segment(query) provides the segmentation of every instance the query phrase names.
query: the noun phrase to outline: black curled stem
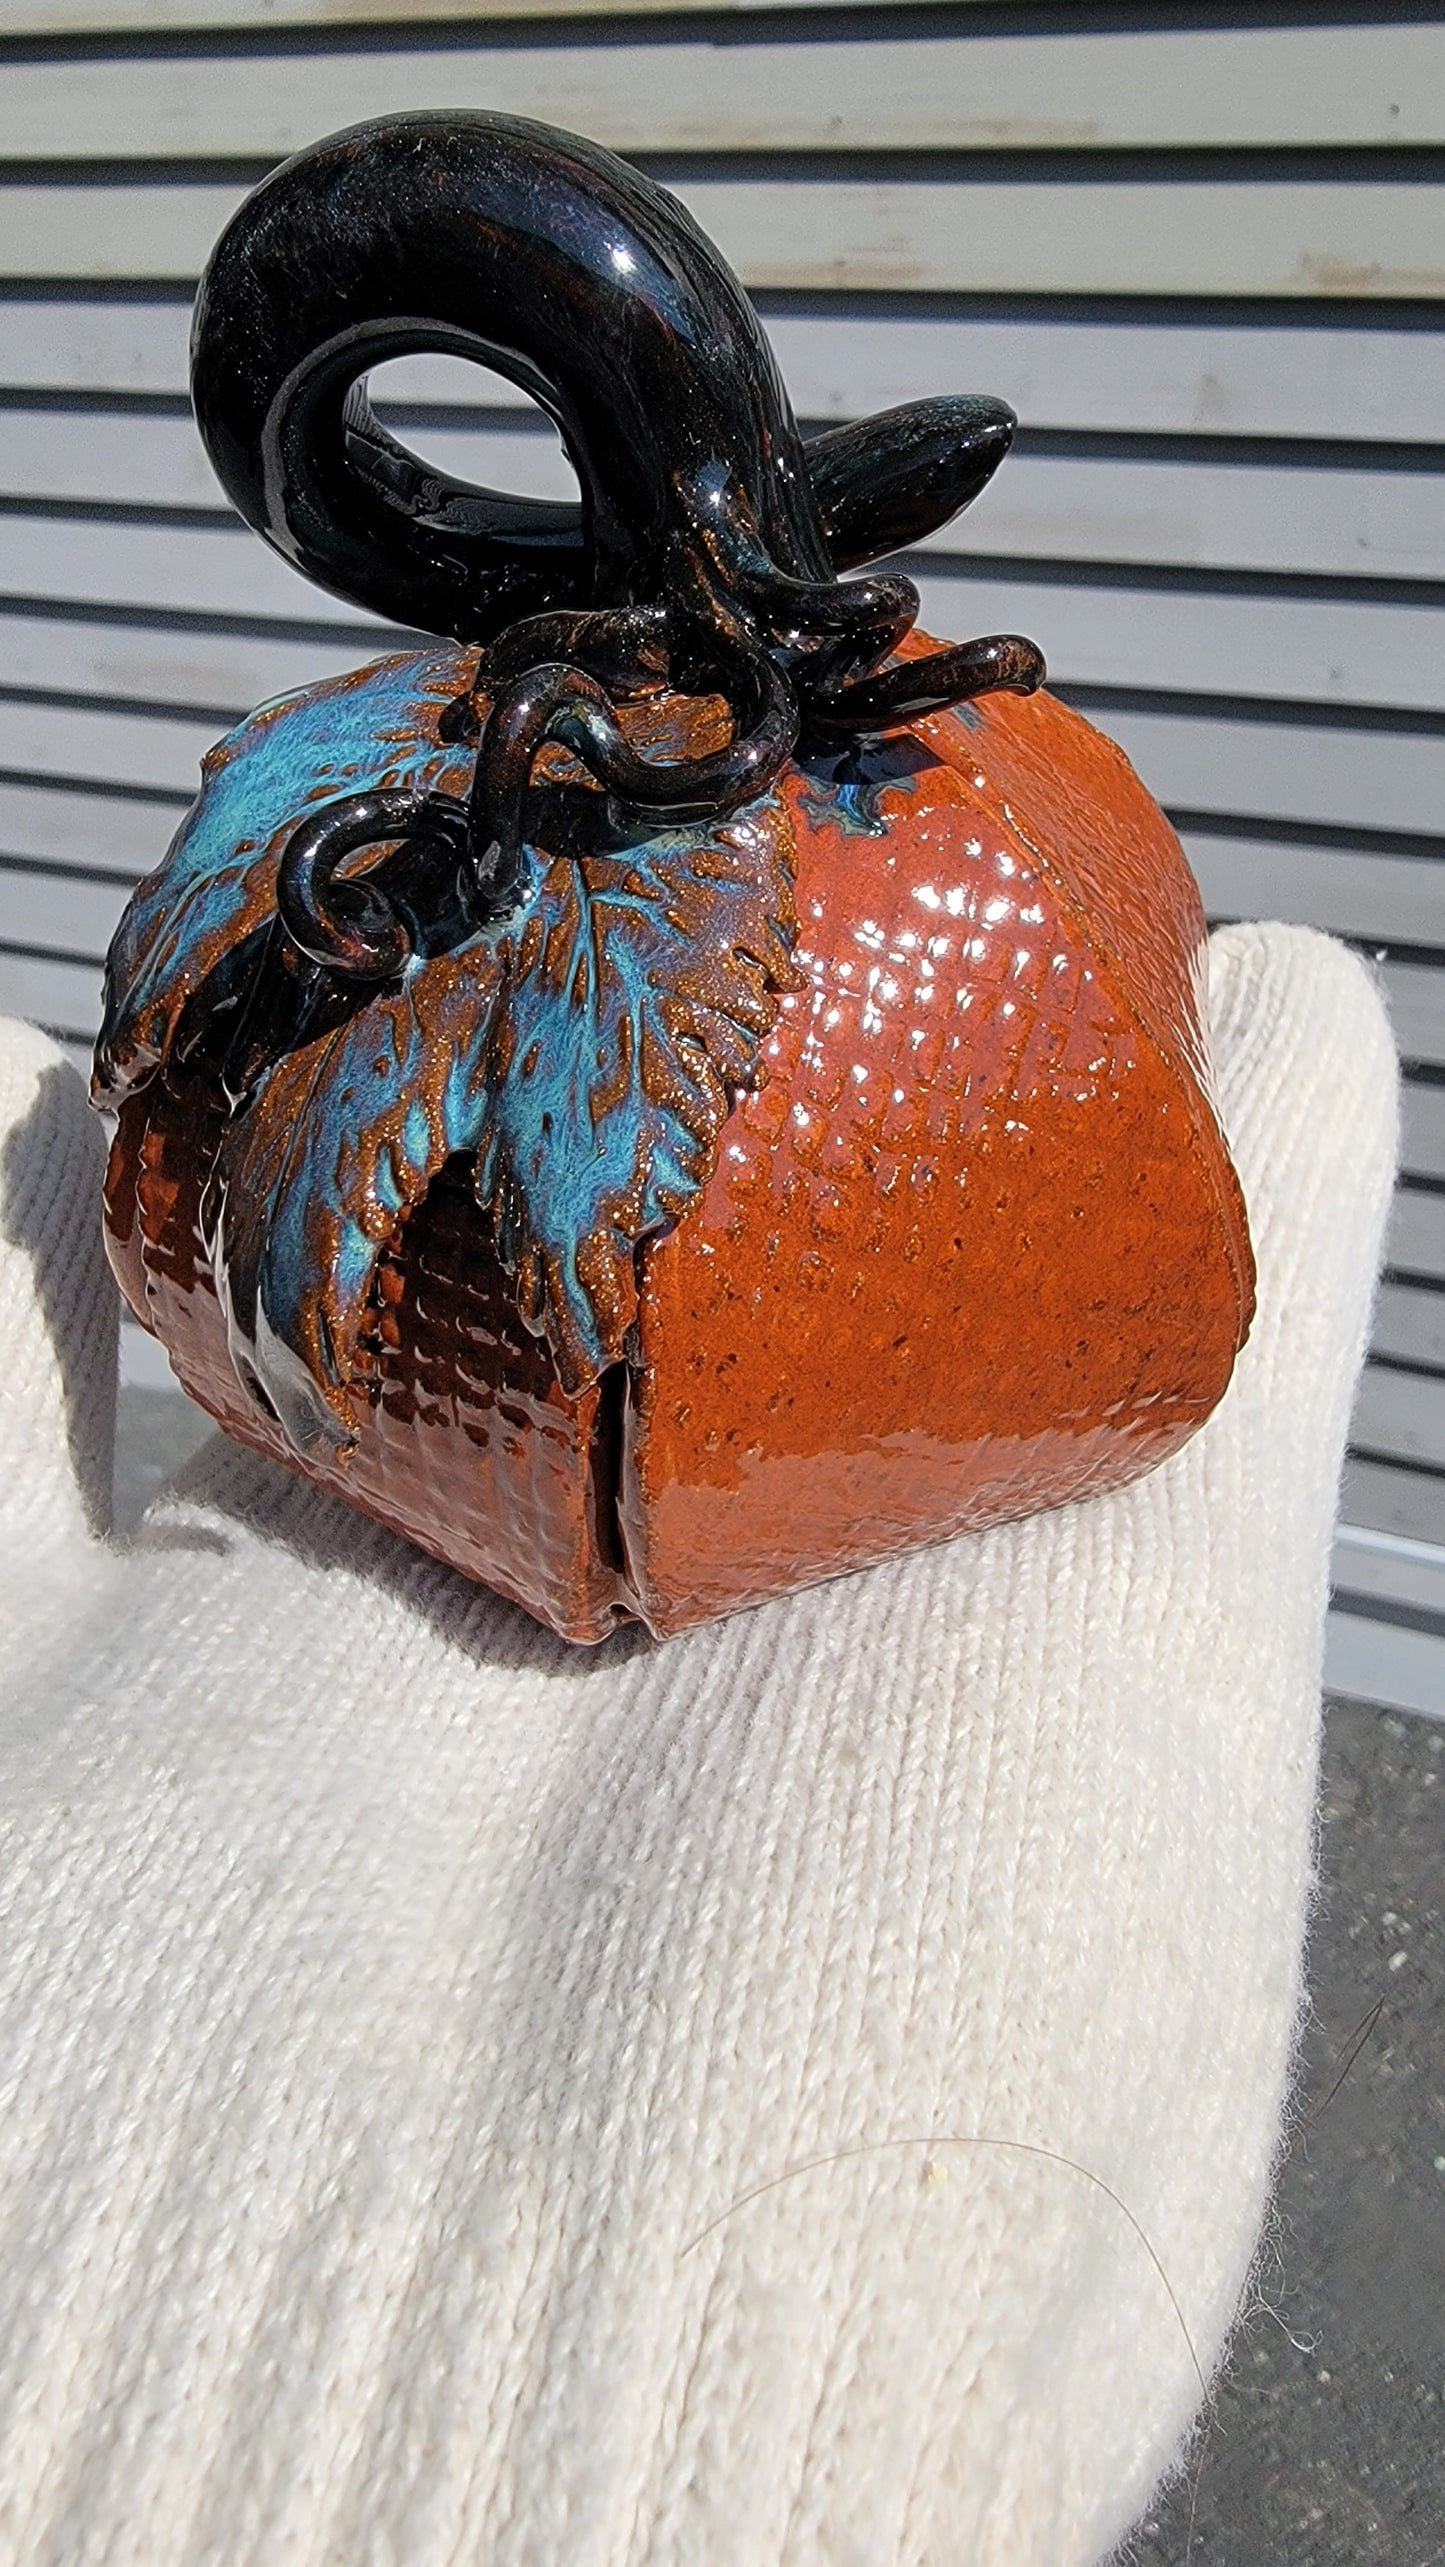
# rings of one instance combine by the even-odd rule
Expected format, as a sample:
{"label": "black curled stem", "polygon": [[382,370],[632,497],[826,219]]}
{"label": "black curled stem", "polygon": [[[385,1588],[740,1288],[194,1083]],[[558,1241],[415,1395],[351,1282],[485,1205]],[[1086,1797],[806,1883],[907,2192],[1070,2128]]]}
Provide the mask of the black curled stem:
{"label": "black curled stem", "polygon": [[1035,692],[1042,679],[1038,648],[1021,636],[1001,635],[941,649],[863,676],[814,701],[811,710],[814,726],[822,732],[853,737],[886,731],[989,691]]}
{"label": "black curled stem", "polygon": [[465,808],[442,797],[399,791],[375,791],[321,805],[293,831],[284,849],[277,877],[277,910],[299,952],[347,978],[378,981],[399,972],[413,948],[409,930],[383,891],[365,872],[337,879],[339,865],[362,849],[416,836],[447,834],[465,841]]}
{"label": "black curled stem", "polygon": [[696,759],[672,763],[641,758],[625,738],[607,689],[587,672],[558,662],[534,666],[494,701],[483,729],[468,801],[437,793],[369,792],[323,804],[290,834],[278,870],[276,907],[299,952],[350,979],[385,980],[397,974],[414,948],[407,925],[369,872],[338,877],[341,864],[364,848],[420,837],[452,844],[464,861],[469,912],[478,925],[507,917],[516,906],[525,868],[525,801],[537,752],[550,740],[568,748],[616,802],[660,822],[695,820],[736,808],[766,786],[787,756],[798,732],[797,706],[780,672],[760,654],[756,669],[756,720],[721,749]]}
{"label": "black curled stem", "polygon": [[[897,573],[840,582],[838,573],[914,546],[977,496],[1007,451],[1017,422],[1003,402],[963,394],[916,403],[803,440],[761,326],[735,276],[669,192],[591,142],[516,118],[451,112],[403,114],[353,128],[296,155],[253,191],[222,236],[202,282],[192,339],[193,398],[200,430],[220,479],[247,522],[319,584],[398,623],[482,646],[477,691],[489,704],[466,821],[478,909],[488,914],[515,892],[529,764],[545,740],[563,741],[621,805],[659,817],[720,817],[767,788],[799,739],[869,736],[997,687],[1029,692],[1045,675],[1038,649],[1018,636],[996,636],[894,662],[919,610],[916,589]],[[365,379],[380,361],[424,349],[465,357],[512,380],[554,419],[580,485],[576,503],[534,502],[460,481],[413,455],[376,420]],[[380,794],[319,810],[292,837],[281,866],[280,913],[302,951],[344,975],[383,977],[404,950],[407,928],[366,876],[336,874],[348,853],[421,828],[455,830],[460,803],[401,814]],[[691,761],[646,761],[627,745],[614,707],[660,687],[724,695],[733,721],[729,742]],[[463,698],[441,718],[444,740],[471,737],[479,709]]]}
{"label": "black curled stem", "polygon": [[798,707],[781,671],[758,652],[736,735],[723,747],[693,760],[649,761],[631,749],[605,687],[586,671],[557,662],[533,668],[494,703],[482,734],[471,798],[472,842],[479,868],[479,886],[495,901],[513,894],[522,851],[522,804],[536,752],[546,741],[557,741],[571,750],[616,801],[660,821],[701,819],[734,809],[767,787],[791,751],[798,731]]}

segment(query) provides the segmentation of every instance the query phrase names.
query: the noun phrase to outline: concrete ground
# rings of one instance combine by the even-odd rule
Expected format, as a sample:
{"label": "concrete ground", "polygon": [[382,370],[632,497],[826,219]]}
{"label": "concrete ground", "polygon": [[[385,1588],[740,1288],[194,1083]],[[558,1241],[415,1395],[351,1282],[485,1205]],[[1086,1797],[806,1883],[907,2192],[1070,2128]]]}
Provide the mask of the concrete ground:
{"label": "concrete ground", "polygon": [[1296,2094],[1302,2121],[1281,2174],[1271,2241],[1257,2280],[1260,2303],[1242,2325],[1216,2399],[1215,2418],[1189,2475],[1155,2508],[1124,2554],[1132,2567],[1441,2567],[1445,2559],[1445,1725],[1336,1702],[1326,1716],[1320,1900],[1310,1947],[1310,2021]]}
{"label": "concrete ground", "polygon": [[[1311,2016],[1297,2086],[1298,2128],[1282,2172],[1256,2306],[1241,2327],[1195,2467],[1152,2512],[1124,2553],[1129,2567],[1445,2567],[1445,1723],[1394,1716],[1339,1702],[1327,1712],[1320,1860],[1321,1892],[1310,1947]],[[123,1390],[118,1459],[118,1514],[131,1521],[210,1427],[174,1393]]]}

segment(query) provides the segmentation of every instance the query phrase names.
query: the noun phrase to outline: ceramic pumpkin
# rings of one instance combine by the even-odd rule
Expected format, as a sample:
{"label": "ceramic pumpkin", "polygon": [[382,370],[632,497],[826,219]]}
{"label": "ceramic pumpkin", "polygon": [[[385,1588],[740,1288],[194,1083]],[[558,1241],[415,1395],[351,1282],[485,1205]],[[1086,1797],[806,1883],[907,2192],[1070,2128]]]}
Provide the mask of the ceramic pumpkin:
{"label": "ceramic pumpkin", "polygon": [[[316,580],[439,640],[261,709],[207,756],[199,801],[127,912],[110,954],[95,1094],[118,1117],[107,1185],[107,1237],[124,1292],[191,1392],[232,1433],[323,1482],[580,1641],[637,1618],[661,1634],[917,1544],[1122,1482],[1176,1448],[1220,1398],[1250,1318],[1253,1274],[1242,1204],[1213,1109],[1199,996],[1204,919],[1177,841],[1118,750],[1041,689],[1040,655],[1020,637],[928,643],[906,578],[837,574],[914,542],[976,495],[1008,448],[1012,414],[982,398],[929,401],[804,442],[743,292],[675,199],[591,144],[504,117],[404,115],[334,138],[288,162],[245,203],[202,283],[192,351],[196,414],[217,471],[248,522]],[[524,502],[447,479],[388,436],[364,398],[367,367],[422,346],[467,354],[513,378],[556,418],[580,482],[576,506]]]}

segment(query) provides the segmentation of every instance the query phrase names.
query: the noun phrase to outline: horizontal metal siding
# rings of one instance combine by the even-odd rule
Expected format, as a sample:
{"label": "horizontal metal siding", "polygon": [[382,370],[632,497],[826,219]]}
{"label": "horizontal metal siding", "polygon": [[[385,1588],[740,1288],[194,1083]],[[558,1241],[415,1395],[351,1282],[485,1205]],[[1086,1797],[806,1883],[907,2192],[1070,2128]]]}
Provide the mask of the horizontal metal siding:
{"label": "horizontal metal siding", "polygon": [[[1428,469],[1313,454],[1301,460],[1292,481],[1290,513],[1281,516],[1278,460],[1254,455],[1198,462],[1182,473],[1176,454],[1158,455],[1153,443],[1029,429],[1002,473],[962,517],[928,537],[924,549],[947,558],[987,556],[1024,562],[1231,570],[1416,584],[1445,579],[1445,526],[1438,477]],[[213,512],[225,504],[189,415],[154,406],[108,416],[99,438],[93,412],[37,401],[30,407],[11,406],[6,419],[5,485],[14,499],[187,512]],[[464,423],[415,404],[401,407],[410,442],[452,475],[541,497],[575,496],[576,485],[559,441],[544,421],[533,428],[507,409],[494,421],[474,412]],[[1445,689],[1445,675],[1431,671],[1435,698]]]}
{"label": "horizontal metal siding", "polygon": [[1188,147],[1419,145],[1445,141],[1445,75],[1434,28],[1413,23],[1376,25],[1366,47],[1352,26],[1315,25],[1305,48],[1293,27],[1090,28],[1001,34],[940,9],[898,34],[876,13],[802,38],[745,22],[725,38],[626,32],[580,47],[573,33],[488,31],[412,40],[399,7],[390,40],[340,53],[333,44],[224,50],[17,59],[0,95],[0,156],[23,160],[280,159],[320,132],[400,109],[485,108],[578,126],[618,152],[981,151]]}
{"label": "horizontal metal siding", "polygon": [[[1445,45],[1434,23],[1342,27],[1327,16],[1223,28],[1198,11],[1140,29],[1028,10],[715,11],[695,36],[675,9],[652,38],[637,14],[294,5],[253,9],[63,0],[6,13],[0,108],[0,996],[82,1041],[94,1027],[98,961],[129,882],[157,859],[190,793],[200,748],[250,703],[403,639],[306,586],[228,519],[184,409],[189,290],[217,228],[267,162],[310,134],[411,99],[519,107],[591,130],[679,188],[756,289],[801,417],[815,426],[960,384],[1002,393],[1023,421],[1014,457],[978,507],[913,558],[929,622],[949,634],[1013,625],[1038,635],[1060,688],[1118,738],[1176,820],[1213,916],[1284,915],[1330,928],[1376,958],[1407,1063],[1401,1186],[1343,1503],[1369,1542],[1370,1597],[1413,1596],[1408,1546],[1445,1546]],[[386,369],[388,413],[409,441],[486,480],[544,491],[568,486],[555,439],[511,387],[437,359]]]}
{"label": "horizontal metal siding", "polygon": [[[1284,439],[1369,444],[1394,456],[1401,443],[1438,444],[1445,407],[1445,337],[1418,317],[1379,310],[1353,319],[1348,307],[1321,320],[1307,307],[1235,308],[1105,305],[1083,311],[1051,298],[1033,302],[1026,316],[973,296],[952,304],[766,304],[769,332],[800,415],[827,422],[926,396],[939,384],[984,383],[1014,406],[1030,430],[1204,436],[1200,460],[1211,461],[1225,438]],[[0,379],[12,392],[65,390],[100,406],[108,395],[185,399],[191,302],[186,286],[140,286],[123,296],[98,296],[80,285],[57,297],[38,284],[19,294],[12,285],[0,308]],[[423,356],[396,361],[383,370],[397,402],[450,414],[478,406],[526,413],[526,396],[500,377],[484,385],[451,359]]]}
{"label": "horizontal metal siding", "polygon": [[[1356,295],[1413,299],[1445,292],[1445,196],[1435,176],[1378,183],[1351,173],[1287,180],[1246,172],[1204,180],[1133,174],[1079,178],[1036,168],[978,168],[962,155],[945,175],[913,178],[886,172],[821,177],[802,159],[787,176],[695,173],[663,156],[646,165],[683,200],[749,287],[773,290],[1284,296]],[[0,183],[0,271],[16,278],[192,279],[246,191],[246,180],[144,179],[126,171],[98,180],[85,164],[61,180],[8,174]]]}

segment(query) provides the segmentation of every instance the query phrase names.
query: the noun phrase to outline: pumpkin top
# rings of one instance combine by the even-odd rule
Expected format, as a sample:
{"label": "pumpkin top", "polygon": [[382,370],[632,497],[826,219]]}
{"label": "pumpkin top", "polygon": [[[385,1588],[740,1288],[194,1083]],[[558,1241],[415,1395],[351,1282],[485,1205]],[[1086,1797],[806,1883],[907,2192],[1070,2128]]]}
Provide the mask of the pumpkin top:
{"label": "pumpkin top", "polygon": [[[620,1356],[635,1307],[639,1244],[677,1219],[710,1173],[731,1100],[750,1083],[793,969],[792,846],[783,772],[988,690],[1036,688],[1042,658],[1016,635],[936,648],[912,639],[918,592],[901,573],[840,582],[838,571],[918,541],[985,486],[1016,424],[1004,404],[968,395],[915,404],[804,442],[757,320],[735,277],[673,197],[595,145],[518,119],[466,114],[400,116],[350,130],[298,155],[253,191],[218,242],[199,294],[192,345],[196,418],[222,483],[261,536],[323,586],[454,640],[262,708],[207,756],[201,795],[160,870],[139,887],[111,953],[94,1088],[108,1104],[185,1052],[208,1062],[231,1110],[205,1217],[239,1377],[303,1450],[349,1445],[358,1344],[378,1255],[448,1157],[466,1151],[522,1309],[574,1394]],[[369,366],[411,348],[446,348],[509,375],[553,415],[579,478],[575,507],[524,502],[438,475],[380,427],[365,394]]]}

